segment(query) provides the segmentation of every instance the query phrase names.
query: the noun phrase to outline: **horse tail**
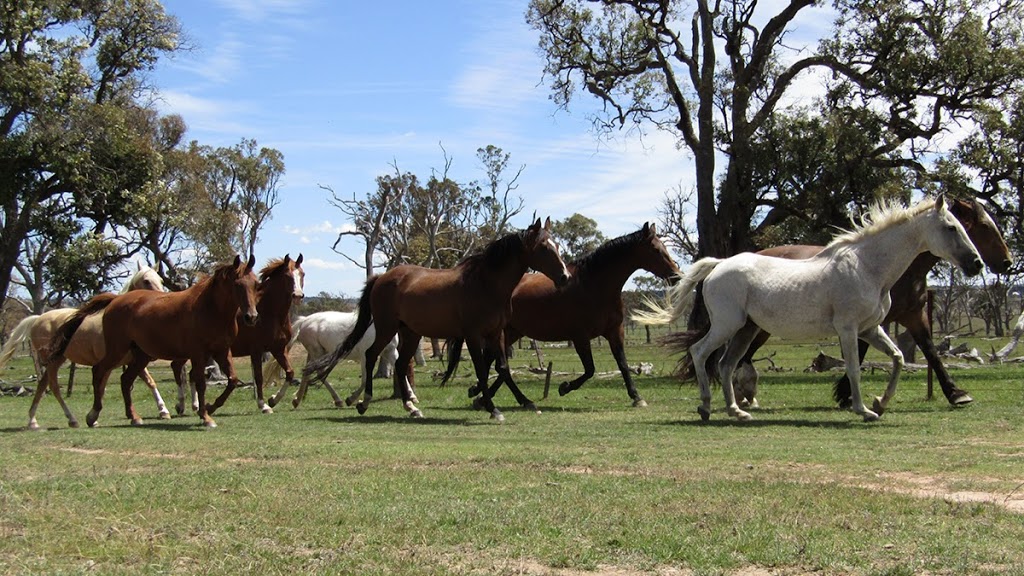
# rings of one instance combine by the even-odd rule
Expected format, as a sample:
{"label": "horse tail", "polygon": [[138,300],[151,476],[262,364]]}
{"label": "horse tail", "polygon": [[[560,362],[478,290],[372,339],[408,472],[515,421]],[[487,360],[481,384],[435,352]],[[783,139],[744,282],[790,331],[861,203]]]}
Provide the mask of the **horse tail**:
{"label": "horse tail", "polygon": [[358,343],[367,331],[373,320],[370,299],[373,287],[379,277],[375,275],[367,280],[358,304],[358,313],[355,325],[352,330],[342,343],[331,353],[308,363],[303,370],[304,376],[311,376],[315,380],[324,381],[339,361],[347,356]]}
{"label": "horse tail", "polygon": [[66,321],[57,329],[52,337],[48,348],[50,352],[48,358],[40,360],[42,365],[50,364],[51,359],[63,356],[74,334],[87,317],[105,310],[118,295],[111,293],[103,293],[95,296],[80,308]]}
{"label": "horse tail", "polygon": [[634,311],[631,315],[631,319],[641,324],[648,325],[659,325],[668,324],[676,321],[687,313],[693,303],[695,288],[724,260],[710,257],[699,260],[693,264],[677,284],[669,288],[666,294],[666,301],[663,305],[649,298],[644,298],[643,303],[645,310]]}
{"label": "horse tail", "polygon": [[454,374],[461,359],[461,353],[464,341],[462,338],[455,338],[446,340],[446,346],[448,349],[448,359],[446,371],[441,380],[440,386],[444,386]]}
{"label": "horse tail", "polygon": [[0,351],[0,368],[5,367],[10,361],[19,345],[29,337],[31,329],[36,323],[41,315],[30,315],[23,319],[15,328],[10,335],[7,342]]}

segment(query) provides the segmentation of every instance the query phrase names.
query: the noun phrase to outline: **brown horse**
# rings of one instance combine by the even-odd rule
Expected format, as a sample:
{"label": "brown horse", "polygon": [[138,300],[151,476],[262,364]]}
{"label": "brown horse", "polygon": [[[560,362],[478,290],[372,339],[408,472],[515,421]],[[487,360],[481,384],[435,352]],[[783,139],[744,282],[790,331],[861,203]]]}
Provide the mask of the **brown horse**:
{"label": "brown horse", "polygon": [[[30,343],[30,350],[36,370],[38,384],[29,412],[28,430],[39,430],[35,415],[45,390],[50,389],[65,413],[70,427],[78,428],[78,422],[65,402],[57,382],[57,369],[46,372],[41,362],[50,356],[49,346],[54,334],[78,310],[74,308],[60,308],[25,318],[18,324],[0,353],[0,368],[6,365],[19,345],[27,339]],[[91,366],[103,356],[104,350],[101,314],[87,319],[70,342],[64,356],[73,363]],[[164,293],[163,280],[153,268],[139,264],[137,271],[124,286],[120,293],[136,290],[152,290]],[[160,419],[170,419],[170,414],[165,405],[156,383],[148,371],[144,369],[142,376],[157,404]],[[71,387],[69,378],[68,393],[70,397]]]}
{"label": "brown horse", "polygon": [[[365,386],[363,400],[357,404],[358,413],[363,414],[372,398],[373,369],[379,354],[397,332],[399,340],[394,382],[404,383],[421,336],[465,340],[474,362],[479,384],[485,387],[483,404],[496,420],[504,420],[485,389],[490,365],[484,361],[483,349],[497,350],[498,372],[507,371],[502,340],[502,330],[508,320],[511,294],[527,270],[533,268],[548,276],[558,285],[565,285],[570,276],[549,233],[550,219],[542,226],[539,219],[524,231],[507,235],[489,244],[482,253],[467,258],[451,269],[439,270],[404,264],[367,280],[359,304],[359,312],[355,328],[335,352],[308,364],[303,372],[324,379],[340,359],[345,357],[363,336],[372,319],[376,332],[375,340],[365,353],[363,380]],[[423,416],[411,401],[408,386],[398,386],[404,405],[413,417]]]}
{"label": "brown horse", "polygon": [[[510,346],[524,336],[541,341],[571,341],[583,365],[584,373],[570,382],[562,382],[559,386],[560,396],[578,389],[596,373],[590,341],[599,336],[606,338],[634,407],[647,406],[636,390],[624,351],[624,305],[621,294],[625,282],[640,268],[666,280],[676,281],[681,271],[656,233],[655,225],[645,223],[640,230],[608,241],[589,254],[569,264],[573,279],[563,288],[557,288],[545,275],[533,274],[524,276],[512,293],[512,316],[505,330],[505,343]],[[501,383],[506,382],[520,405],[533,410],[537,408],[520,390],[509,375],[503,380],[500,376],[489,390],[492,397]],[[449,365],[441,383],[447,382],[457,367],[460,357],[462,341],[449,341]],[[475,386],[468,391],[474,397],[479,391]]]}
{"label": "brown horse", "polygon": [[[918,256],[890,290],[891,306],[882,324],[897,322],[907,329],[937,376],[944,394],[951,405],[960,406],[974,401],[967,392],[958,388],[939,357],[931,336],[930,320],[926,313],[927,291],[927,276],[940,259],[934,255],[926,252]],[[987,266],[995,273],[1006,273],[1013,264],[1013,259],[997,225],[978,200],[955,200],[949,208],[961,223]],[[700,328],[669,336],[669,345],[680,351],[686,350],[707,331],[707,318],[700,287],[698,287],[696,300],[689,324]],[[761,254],[791,259],[804,259],[818,254],[824,247],[818,246],[793,245],[765,249]],[[834,384],[833,397],[840,407],[848,408],[851,404],[849,379],[845,375]],[[756,407],[756,377],[749,379],[744,388],[737,391],[737,399]],[[740,363],[741,369],[750,364],[754,353],[766,342],[770,334],[760,331]],[[865,341],[859,340],[859,358],[862,362],[869,346]],[[683,374],[689,374],[690,362],[688,354],[682,362]]]}
{"label": "brown horse", "polygon": [[[280,366],[284,368],[286,380],[290,383],[294,378],[294,372],[289,361],[286,348],[292,337],[290,314],[292,304],[303,299],[304,272],[301,266],[303,259],[301,254],[293,261],[288,254],[282,259],[271,260],[260,272],[257,290],[257,302],[258,322],[251,326],[239,322],[238,332],[231,346],[232,357],[250,357],[257,395],[257,406],[264,413],[273,413],[273,409],[264,401],[262,361],[265,352],[271,353]],[[227,387],[212,405],[207,405],[207,412],[211,415],[222,406],[237,386],[235,380],[229,380]],[[186,359],[173,360],[171,365],[179,391],[179,399],[183,398],[184,387],[183,370]],[[179,415],[185,406],[178,404]]]}
{"label": "brown horse", "polygon": [[50,348],[54,351],[45,369],[51,370],[62,361],[67,344],[84,320],[90,315],[103,311],[104,356],[92,368],[94,402],[86,420],[90,427],[97,423],[108,378],[113,368],[124,363],[130,355],[128,365],[120,380],[126,415],[133,425],[142,425],[142,420],[135,411],[131,397],[132,386],[137,376],[154,359],[174,360],[185,357],[192,361],[191,378],[196,385],[200,407],[199,417],[207,427],[216,427],[215,423],[205,410],[205,361],[211,356],[232,381],[236,380],[230,348],[238,329],[236,318],[240,310],[242,322],[252,326],[257,321],[256,296],[257,279],[252,270],[256,260],[252,255],[246,264],[237,255],[233,263],[218,267],[213,274],[182,292],[162,293],[135,291],[121,295],[105,294],[95,297],[87,303],[58,331]]}

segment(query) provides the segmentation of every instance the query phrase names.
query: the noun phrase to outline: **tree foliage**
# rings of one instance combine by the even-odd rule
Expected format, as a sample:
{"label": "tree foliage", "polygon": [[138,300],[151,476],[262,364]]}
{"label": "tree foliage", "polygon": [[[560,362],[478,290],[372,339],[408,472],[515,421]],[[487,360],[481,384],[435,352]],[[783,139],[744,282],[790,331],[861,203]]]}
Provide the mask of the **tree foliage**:
{"label": "tree foliage", "polygon": [[[751,0],[672,2],[649,2],[642,0],[531,0],[526,19],[540,34],[539,46],[546,59],[545,71],[556,104],[565,108],[583,90],[603,105],[593,119],[598,130],[659,128],[672,132],[693,156],[697,175],[693,195],[696,206],[697,256],[724,256],[756,247],[759,221],[771,214],[768,226],[782,226],[785,220],[813,212],[813,205],[799,205],[828,197],[809,195],[801,186],[813,184],[764,173],[782,126],[809,130],[785,142],[793,153],[811,154],[815,138],[832,138],[831,147],[821,150],[839,162],[829,180],[848,197],[876,191],[839,186],[859,178],[850,169],[861,165],[884,171],[870,181],[892,182],[906,178],[900,171],[924,172],[924,155],[934,151],[935,137],[956,123],[974,119],[986,103],[1008,93],[1022,77],[1021,29],[1024,13],[1020,0],[978,3],[968,0],[937,2],[881,0],[838,0],[833,11],[811,0],[796,0],[768,5]],[[796,114],[780,119],[780,101],[792,94],[795,79],[815,70],[830,80],[822,108],[829,111],[823,120],[810,122]],[[831,35],[809,50],[788,47],[784,39],[793,31],[797,15],[821,19],[838,15]],[[791,234],[783,228],[775,229],[781,237]],[[803,145],[794,138],[807,136]]]}
{"label": "tree foliage", "polygon": [[551,234],[559,243],[563,259],[567,261],[575,260],[591,252],[597,248],[606,240],[598,228],[596,221],[580,214],[575,213],[565,219],[552,221]]}

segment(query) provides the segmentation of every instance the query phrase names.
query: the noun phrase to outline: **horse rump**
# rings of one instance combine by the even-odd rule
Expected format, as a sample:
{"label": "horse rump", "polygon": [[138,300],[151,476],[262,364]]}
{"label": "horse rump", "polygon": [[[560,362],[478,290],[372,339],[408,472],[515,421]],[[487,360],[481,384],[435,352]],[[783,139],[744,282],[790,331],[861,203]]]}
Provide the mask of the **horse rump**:
{"label": "horse rump", "polygon": [[95,296],[78,309],[68,320],[57,329],[52,337],[48,347],[49,353],[47,358],[40,359],[40,364],[45,366],[53,359],[63,356],[75,333],[87,317],[105,310],[118,295],[113,293],[102,293]]}

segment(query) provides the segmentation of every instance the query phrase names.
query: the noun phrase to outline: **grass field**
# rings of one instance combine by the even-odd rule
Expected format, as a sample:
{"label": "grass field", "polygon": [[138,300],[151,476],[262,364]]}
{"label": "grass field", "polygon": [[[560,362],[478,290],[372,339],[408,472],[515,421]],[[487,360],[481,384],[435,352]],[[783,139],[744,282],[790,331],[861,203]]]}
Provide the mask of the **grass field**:
{"label": "grass field", "polygon": [[[712,421],[703,424],[696,413],[697,389],[669,377],[674,362],[661,348],[633,343],[627,351],[631,363],[652,362],[654,374],[635,378],[649,408],[631,408],[618,375],[603,375],[567,397],[557,396],[556,385],[580,367],[571,349],[544,349],[557,372],[541,414],[516,410],[507,391],[496,398],[508,420],[499,425],[467,403],[468,361],[455,384],[439,389],[430,376],[442,367],[435,360],[417,371],[423,420],[408,419],[397,401],[376,401],[365,415],[333,407],[325,390],[316,386],[298,410],[280,405],[274,415],[258,414],[251,389],[240,389],[216,415],[219,428],[205,431],[194,414],[161,422],[145,387],[136,385],[134,402],[148,424],[140,429],[127,426],[117,385],[109,387],[99,429],[69,429],[55,400],[45,397],[38,418],[45,432],[24,431],[30,398],[0,397],[0,574],[558,574],[721,574],[751,576],[771,574],[1024,574],[1024,389],[1021,365],[956,368],[953,376],[976,400],[969,408],[951,409],[942,398],[925,400],[924,371],[904,375],[898,397],[878,423],[830,407],[830,384],[836,375],[803,373],[820,344],[767,346],[780,372],[763,371],[755,421],[737,424],[724,416],[720,390],[715,391]],[[511,361],[526,394],[539,401],[544,377],[525,370],[537,358],[524,349]],[[79,370],[71,406],[82,423],[91,399],[87,370]],[[346,392],[354,386],[354,363],[345,363],[331,376]],[[0,376],[8,385],[30,374],[27,357]],[[173,404],[173,384],[165,365],[154,370],[166,400]],[[881,394],[886,374],[865,372],[865,394]],[[611,372],[615,367],[604,344],[598,344],[598,371]],[[388,383],[377,380],[377,397],[387,395]],[[985,353],[994,343],[976,341]]]}

